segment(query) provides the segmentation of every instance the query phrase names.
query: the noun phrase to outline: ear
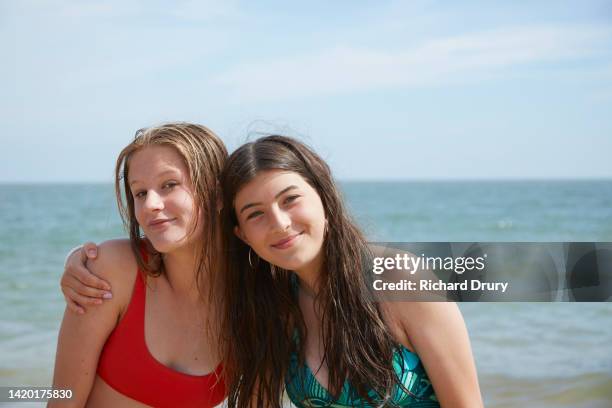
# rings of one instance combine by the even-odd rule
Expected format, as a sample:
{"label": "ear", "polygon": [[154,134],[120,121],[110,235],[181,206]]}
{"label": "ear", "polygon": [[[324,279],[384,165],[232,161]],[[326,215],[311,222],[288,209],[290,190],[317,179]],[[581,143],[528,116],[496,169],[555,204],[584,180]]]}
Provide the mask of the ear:
{"label": "ear", "polygon": [[242,231],[239,226],[235,226],[234,229],[234,234],[245,243],[248,245],[249,245],[249,243],[246,237]]}

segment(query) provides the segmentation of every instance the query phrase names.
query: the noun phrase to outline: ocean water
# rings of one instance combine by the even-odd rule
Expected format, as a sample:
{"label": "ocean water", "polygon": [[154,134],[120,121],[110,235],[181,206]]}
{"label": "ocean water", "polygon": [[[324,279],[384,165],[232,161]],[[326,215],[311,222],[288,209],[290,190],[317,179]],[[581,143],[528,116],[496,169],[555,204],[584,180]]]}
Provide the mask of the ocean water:
{"label": "ocean water", "polygon": [[[612,181],[532,181],[474,182],[356,182],[342,183],[343,193],[349,208],[371,241],[612,241]],[[57,333],[65,306],[58,282],[65,256],[70,248],[87,240],[99,241],[125,235],[117,214],[112,186],[103,184],[78,185],[45,184],[41,185],[0,185],[0,360],[0,386],[50,385],[52,375]],[[469,332],[486,407],[612,407],[612,302],[606,303],[504,303],[460,304]]]}

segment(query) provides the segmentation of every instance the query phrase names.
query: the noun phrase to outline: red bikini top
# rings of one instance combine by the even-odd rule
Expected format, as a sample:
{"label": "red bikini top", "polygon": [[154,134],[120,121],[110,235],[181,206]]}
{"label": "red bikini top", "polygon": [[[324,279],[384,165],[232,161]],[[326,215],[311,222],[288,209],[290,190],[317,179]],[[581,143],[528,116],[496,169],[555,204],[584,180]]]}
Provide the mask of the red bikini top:
{"label": "red bikini top", "polygon": [[106,383],[123,395],[151,406],[160,408],[191,407],[203,408],[216,406],[224,400],[226,393],[221,364],[211,373],[201,376],[190,375],[176,371],[162,364],[151,355],[145,342],[144,324],[146,289],[142,274],[139,269],[130,303],[122,319],[107,340],[100,356],[97,373]]}

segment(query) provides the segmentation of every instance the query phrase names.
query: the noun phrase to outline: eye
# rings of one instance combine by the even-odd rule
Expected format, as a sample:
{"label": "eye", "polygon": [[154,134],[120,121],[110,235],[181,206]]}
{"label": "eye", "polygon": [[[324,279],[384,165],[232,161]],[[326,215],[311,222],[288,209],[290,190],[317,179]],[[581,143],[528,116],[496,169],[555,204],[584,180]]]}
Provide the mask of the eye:
{"label": "eye", "polygon": [[143,198],[145,195],[146,197],[146,191],[142,190],[144,191],[138,191],[134,193],[133,194],[134,197],[138,199]]}
{"label": "eye", "polygon": [[247,216],[247,220],[255,219],[256,218],[263,214],[263,212],[261,211],[254,211]]}
{"label": "eye", "polygon": [[175,181],[167,181],[162,187],[165,189],[171,189],[178,185],[179,184]]}
{"label": "eye", "polygon": [[288,196],[284,201],[284,204],[289,204],[293,202],[299,198],[301,196],[299,195],[290,195],[292,196]]}

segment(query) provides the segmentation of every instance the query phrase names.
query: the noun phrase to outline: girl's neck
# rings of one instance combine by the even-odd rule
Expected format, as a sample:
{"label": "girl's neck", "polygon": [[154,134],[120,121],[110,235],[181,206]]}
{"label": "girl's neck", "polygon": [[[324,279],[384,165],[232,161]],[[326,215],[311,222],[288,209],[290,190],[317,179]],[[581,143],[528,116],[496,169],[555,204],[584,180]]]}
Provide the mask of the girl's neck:
{"label": "girl's neck", "polygon": [[190,248],[184,248],[168,253],[162,254],[165,270],[166,278],[173,292],[181,296],[195,296],[198,292],[196,276],[197,262],[196,250],[190,246]]}
{"label": "girl's neck", "polygon": [[294,271],[298,277],[300,281],[300,285],[303,289],[305,293],[310,294],[316,297],[319,291],[320,279],[322,272],[323,265],[322,258],[322,253],[311,262],[298,270]]}

